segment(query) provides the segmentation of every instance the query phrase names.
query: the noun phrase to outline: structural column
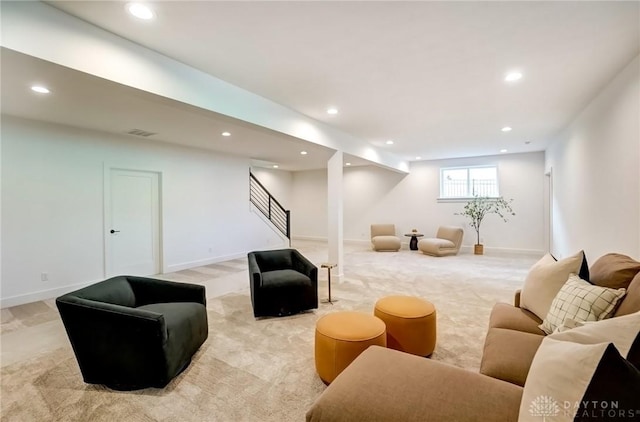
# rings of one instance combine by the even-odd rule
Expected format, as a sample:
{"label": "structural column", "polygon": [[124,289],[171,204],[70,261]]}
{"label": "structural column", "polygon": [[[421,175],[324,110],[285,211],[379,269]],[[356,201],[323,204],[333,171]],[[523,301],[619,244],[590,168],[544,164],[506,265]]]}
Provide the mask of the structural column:
{"label": "structural column", "polygon": [[343,229],[343,152],[338,151],[328,160],[327,171],[327,175],[328,179],[327,183],[328,225],[327,231],[328,239],[328,261],[337,265],[334,275],[336,281],[341,281],[344,272]]}

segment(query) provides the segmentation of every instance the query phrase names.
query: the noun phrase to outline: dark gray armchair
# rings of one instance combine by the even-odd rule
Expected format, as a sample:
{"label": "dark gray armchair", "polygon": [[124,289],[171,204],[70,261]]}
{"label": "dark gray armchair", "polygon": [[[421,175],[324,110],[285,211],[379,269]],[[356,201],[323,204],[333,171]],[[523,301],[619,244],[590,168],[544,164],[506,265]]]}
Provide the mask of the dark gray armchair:
{"label": "dark gray armchair", "polygon": [[103,384],[113,389],[128,390],[150,387],[163,387],[189,365],[192,356],[208,337],[205,290],[204,286],[131,276],[118,276],[56,298],[56,303],[82,373],[85,382],[93,384]]}
{"label": "dark gray armchair", "polygon": [[282,250],[255,251],[248,254],[248,260],[252,303],[255,317],[264,316],[274,316],[287,315],[318,307],[317,280],[317,268],[295,249],[280,249]]}

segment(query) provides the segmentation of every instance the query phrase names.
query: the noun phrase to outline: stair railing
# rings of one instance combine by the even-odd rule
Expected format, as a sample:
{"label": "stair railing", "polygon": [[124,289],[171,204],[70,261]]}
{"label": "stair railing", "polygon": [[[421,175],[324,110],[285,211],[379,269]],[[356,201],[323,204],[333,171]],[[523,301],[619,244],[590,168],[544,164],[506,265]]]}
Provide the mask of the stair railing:
{"label": "stair railing", "polygon": [[250,171],[250,202],[267,217],[274,226],[289,239],[289,245],[291,245],[290,226],[290,211],[285,209],[269,192],[257,179]]}

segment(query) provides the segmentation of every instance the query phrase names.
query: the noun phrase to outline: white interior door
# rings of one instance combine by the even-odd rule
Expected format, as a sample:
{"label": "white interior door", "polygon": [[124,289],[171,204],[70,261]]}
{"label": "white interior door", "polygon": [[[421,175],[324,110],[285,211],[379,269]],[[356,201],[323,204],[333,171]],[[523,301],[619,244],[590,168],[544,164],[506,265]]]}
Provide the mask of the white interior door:
{"label": "white interior door", "polygon": [[159,195],[159,173],[116,169],[110,169],[108,188],[105,192],[107,196],[106,209],[106,264],[107,276],[122,275],[151,275],[160,273],[160,243],[159,216],[160,212]]}

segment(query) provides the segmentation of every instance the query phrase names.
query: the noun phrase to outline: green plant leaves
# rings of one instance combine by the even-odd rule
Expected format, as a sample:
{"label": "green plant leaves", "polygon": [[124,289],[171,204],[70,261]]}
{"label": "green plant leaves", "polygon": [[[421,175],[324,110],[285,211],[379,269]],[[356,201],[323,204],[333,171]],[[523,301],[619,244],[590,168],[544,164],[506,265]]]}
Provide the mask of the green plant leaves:
{"label": "green plant leaves", "polygon": [[511,206],[513,199],[507,201],[503,197],[493,198],[475,196],[474,198],[467,202],[463,209],[463,211],[455,214],[464,216],[470,219],[470,226],[474,228],[477,234],[477,244],[480,244],[480,227],[482,222],[486,215],[491,214],[497,214],[504,222],[508,221],[507,217],[516,215]]}

